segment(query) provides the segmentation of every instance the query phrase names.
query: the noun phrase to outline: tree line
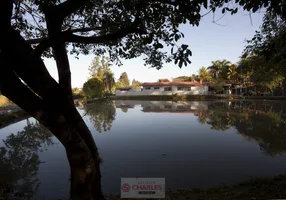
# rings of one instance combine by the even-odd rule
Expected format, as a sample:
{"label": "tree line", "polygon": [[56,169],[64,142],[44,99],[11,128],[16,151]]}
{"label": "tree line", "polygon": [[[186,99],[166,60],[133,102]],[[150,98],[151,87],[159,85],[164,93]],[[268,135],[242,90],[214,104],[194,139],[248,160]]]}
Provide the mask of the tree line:
{"label": "tree line", "polygon": [[112,95],[115,91],[116,88],[130,87],[135,88],[139,88],[142,83],[134,79],[130,82],[127,72],[123,72],[120,76],[116,82],[115,79],[114,74],[111,69],[112,64],[109,58],[104,56],[100,57],[101,56],[96,56],[92,61],[91,65],[89,67],[89,76],[87,80],[83,85],[82,89],[78,88],[73,88],[73,95],[74,99],[85,98],[89,99],[92,98],[99,98]]}

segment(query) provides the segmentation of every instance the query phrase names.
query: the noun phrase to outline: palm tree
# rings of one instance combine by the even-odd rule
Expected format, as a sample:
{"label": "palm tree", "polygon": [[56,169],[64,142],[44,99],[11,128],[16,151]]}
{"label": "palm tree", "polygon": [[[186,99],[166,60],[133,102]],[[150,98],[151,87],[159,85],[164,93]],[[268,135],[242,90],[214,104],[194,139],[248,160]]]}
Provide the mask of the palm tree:
{"label": "palm tree", "polygon": [[115,86],[115,82],[114,75],[110,70],[108,72],[107,70],[104,74],[104,79],[103,77],[104,81],[103,79],[105,86],[105,88],[110,92],[113,90],[111,89]]}
{"label": "palm tree", "polygon": [[231,81],[231,83],[235,83],[237,78],[238,72],[237,74],[237,69],[238,69],[236,64],[233,64],[229,66],[228,69],[227,75],[227,79]]}
{"label": "palm tree", "polygon": [[200,80],[204,81],[208,81],[212,78],[211,77],[209,73],[205,67],[202,67],[199,71],[199,76]]}
{"label": "palm tree", "polygon": [[222,60],[212,61],[212,65],[207,68],[208,69],[210,74],[211,74],[213,78],[219,78],[219,77],[231,63],[231,62],[224,59],[225,60]]}

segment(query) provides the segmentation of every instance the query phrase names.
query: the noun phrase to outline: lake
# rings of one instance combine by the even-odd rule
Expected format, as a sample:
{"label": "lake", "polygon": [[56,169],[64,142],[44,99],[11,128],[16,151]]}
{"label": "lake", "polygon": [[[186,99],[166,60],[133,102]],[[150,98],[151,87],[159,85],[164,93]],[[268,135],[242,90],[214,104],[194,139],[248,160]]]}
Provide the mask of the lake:
{"label": "lake", "polygon": [[[239,183],[253,177],[270,177],[286,172],[286,103],[265,101],[202,101],[182,102],[160,101],[124,101],[91,104],[78,109],[91,131],[103,160],[101,167],[103,190],[105,194],[120,194],[120,177],[166,177],[166,187],[175,189],[180,188],[207,187],[223,184]],[[32,117],[6,127],[0,130],[0,184],[4,179],[8,185],[13,185],[18,192],[25,191],[27,196],[33,196],[37,199],[55,199],[69,197],[69,167],[63,146],[43,127],[38,124]]]}

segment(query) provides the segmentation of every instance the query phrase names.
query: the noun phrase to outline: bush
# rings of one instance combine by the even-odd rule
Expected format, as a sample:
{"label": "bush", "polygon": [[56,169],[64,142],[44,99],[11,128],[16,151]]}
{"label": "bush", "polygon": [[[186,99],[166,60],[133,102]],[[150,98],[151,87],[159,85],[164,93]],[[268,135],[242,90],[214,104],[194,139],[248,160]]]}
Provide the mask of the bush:
{"label": "bush", "polygon": [[95,76],[91,78],[86,82],[84,83],[83,87],[83,91],[85,95],[88,99],[91,98],[101,98],[103,96],[104,90],[105,89],[103,81],[97,76]]}
{"label": "bush", "polygon": [[83,91],[81,90],[83,89],[77,88],[73,88],[72,90],[73,98],[76,99],[81,99],[85,97],[83,96],[85,96]]}

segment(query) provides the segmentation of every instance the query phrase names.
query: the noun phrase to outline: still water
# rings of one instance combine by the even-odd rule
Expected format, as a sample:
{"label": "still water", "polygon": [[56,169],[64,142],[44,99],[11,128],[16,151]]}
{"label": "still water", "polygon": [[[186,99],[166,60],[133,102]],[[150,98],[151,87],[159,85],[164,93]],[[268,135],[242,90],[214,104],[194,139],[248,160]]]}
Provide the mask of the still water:
{"label": "still water", "polygon": [[[274,176],[286,172],[286,103],[280,102],[258,101],[207,101],[193,102],[149,101],[118,101],[106,103],[97,103],[78,109],[89,127],[98,146],[103,162],[101,167],[103,189],[105,194],[120,194],[120,177],[166,177],[166,188],[183,188],[206,187],[243,181],[253,176],[262,177]],[[16,191],[24,192],[27,197],[32,196],[38,199],[53,199],[66,198],[69,193],[69,168],[64,149],[58,140],[44,128],[39,125],[32,117],[4,128],[0,130],[0,181],[14,187]]]}

